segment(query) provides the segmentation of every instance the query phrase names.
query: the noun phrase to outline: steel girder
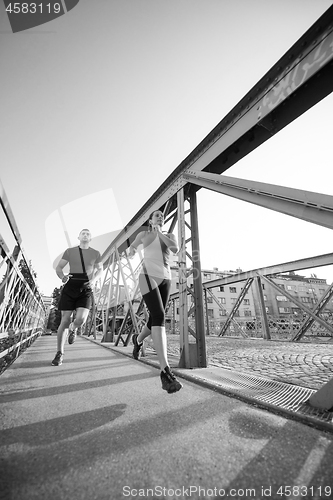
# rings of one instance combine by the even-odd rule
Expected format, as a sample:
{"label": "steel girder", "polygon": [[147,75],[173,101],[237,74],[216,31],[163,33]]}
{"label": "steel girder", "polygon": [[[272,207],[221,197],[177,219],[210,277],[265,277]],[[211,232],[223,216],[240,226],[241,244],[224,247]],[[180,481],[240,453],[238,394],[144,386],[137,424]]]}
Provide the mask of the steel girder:
{"label": "steel girder", "polygon": [[[180,327],[180,350],[181,354],[179,366],[187,368],[192,367],[206,367],[206,348],[205,335],[203,294],[201,274],[199,238],[197,212],[196,193],[192,191],[188,197],[186,197],[183,189],[178,192],[177,198],[178,210],[178,231],[180,252],[179,253],[179,305]],[[193,307],[188,310],[188,306],[187,297],[189,293],[193,296]],[[188,317],[193,313],[195,326],[194,331],[189,325]],[[187,279],[191,274],[193,277],[193,290],[188,286]],[[196,340],[195,344],[189,343],[188,338],[189,331]],[[185,211],[185,205],[186,201],[189,205],[189,209]],[[186,227],[190,233],[188,239],[186,236]],[[190,262],[190,267],[187,266],[186,261],[187,257]],[[190,220],[186,219],[186,214],[190,214]],[[186,246],[190,243],[191,249]]]}
{"label": "steel girder", "polygon": [[[208,289],[244,281],[250,278],[254,278],[258,275],[271,276],[292,271],[296,271],[331,265],[333,264],[333,253],[307,258],[280,264],[238,273],[225,277],[205,282],[202,285],[204,289]],[[170,300],[176,299],[180,295],[176,292],[170,296]]]}

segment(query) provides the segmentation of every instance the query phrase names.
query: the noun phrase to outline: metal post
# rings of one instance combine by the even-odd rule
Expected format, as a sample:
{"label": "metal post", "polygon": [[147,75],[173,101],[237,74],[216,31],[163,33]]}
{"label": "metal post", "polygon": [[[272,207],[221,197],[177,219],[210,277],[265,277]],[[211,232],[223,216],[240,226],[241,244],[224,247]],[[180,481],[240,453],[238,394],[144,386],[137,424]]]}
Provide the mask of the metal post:
{"label": "metal post", "polygon": [[206,319],[206,328],[207,336],[211,335],[210,334],[209,323],[208,311],[207,294],[207,289],[205,288],[203,289],[204,293],[204,301],[205,305]]}
{"label": "metal post", "polygon": [[172,310],[171,327],[171,332],[169,332],[175,334],[176,324],[176,303],[175,299],[172,299]]}
{"label": "metal post", "polygon": [[197,357],[198,367],[207,367],[206,352],[206,345],[204,321],[203,294],[202,278],[200,256],[199,235],[197,211],[197,199],[195,190],[192,188],[190,195],[190,209],[192,238],[192,250],[193,272],[193,283],[195,303],[195,315],[196,333]]}
{"label": "metal post", "polygon": [[256,281],[258,298],[261,315],[262,326],[263,332],[263,338],[267,340],[271,339],[269,327],[266,310],[263,294],[262,288],[261,277],[257,275]]}
{"label": "metal post", "polygon": [[189,368],[190,366],[189,346],[188,335],[188,322],[187,299],[187,287],[186,264],[186,242],[185,229],[184,192],[183,188],[177,192],[178,218],[178,241],[180,249],[178,254],[179,264],[179,319],[180,341],[180,366],[184,368]]}

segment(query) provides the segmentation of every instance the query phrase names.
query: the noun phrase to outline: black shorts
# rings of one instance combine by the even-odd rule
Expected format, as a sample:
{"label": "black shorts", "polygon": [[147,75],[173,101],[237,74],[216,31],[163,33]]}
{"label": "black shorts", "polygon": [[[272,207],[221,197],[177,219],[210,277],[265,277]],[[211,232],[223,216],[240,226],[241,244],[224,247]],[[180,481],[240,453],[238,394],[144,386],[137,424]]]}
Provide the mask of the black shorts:
{"label": "black shorts", "polygon": [[58,305],[58,310],[63,311],[73,311],[80,307],[90,309],[92,305],[93,301],[93,293],[88,280],[87,276],[75,274],[73,276],[63,287]]}

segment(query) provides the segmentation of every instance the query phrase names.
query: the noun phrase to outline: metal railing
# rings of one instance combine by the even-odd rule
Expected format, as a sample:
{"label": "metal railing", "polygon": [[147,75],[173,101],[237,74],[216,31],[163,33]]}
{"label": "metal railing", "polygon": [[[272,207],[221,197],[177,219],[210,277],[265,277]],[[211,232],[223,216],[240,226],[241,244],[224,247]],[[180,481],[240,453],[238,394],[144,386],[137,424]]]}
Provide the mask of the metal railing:
{"label": "metal railing", "polygon": [[34,273],[27,259],[21,246],[21,238],[4,190],[0,182],[0,374],[4,371],[35,339],[43,333],[46,319],[46,309],[36,283]]}
{"label": "metal railing", "polygon": [[[309,270],[321,266],[320,274],[325,277],[325,268],[328,275],[332,273],[333,254],[315,257],[246,272],[242,272],[203,283],[203,296],[205,320],[205,334],[223,337],[260,338],[272,340],[301,341],[305,342],[326,341],[333,339],[333,285],[327,284],[327,279],[314,277],[305,278]],[[167,329],[168,333],[179,333],[179,318],[175,312],[178,306],[178,293],[173,293],[171,297],[172,306],[168,313]],[[189,328],[194,325],[193,312],[188,319]],[[188,311],[191,311],[191,296],[188,292]]]}

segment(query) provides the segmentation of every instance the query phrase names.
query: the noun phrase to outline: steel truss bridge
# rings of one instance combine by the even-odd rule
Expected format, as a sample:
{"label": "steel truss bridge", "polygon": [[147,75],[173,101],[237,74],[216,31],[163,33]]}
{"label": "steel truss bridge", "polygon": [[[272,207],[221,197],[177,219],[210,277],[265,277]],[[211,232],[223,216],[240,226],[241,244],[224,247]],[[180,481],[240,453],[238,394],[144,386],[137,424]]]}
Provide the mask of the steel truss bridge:
{"label": "steel truss bridge", "polygon": [[[140,330],[147,314],[138,287],[137,273],[127,255],[126,251],[138,232],[147,225],[149,214],[156,210],[162,210],[170,233],[177,227],[180,250],[178,256],[179,278],[179,292],[171,297],[171,303],[179,302],[180,367],[206,367],[205,322],[206,316],[205,297],[214,287],[236,281],[243,282],[243,289],[227,319],[223,334],[232,322],[237,330],[236,312],[250,286],[256,286],[263,338],[270,339],[270,326],[265,307],[262,290],[262,282],[276,287],[272,278],[277,274],[333,264],[333,253],[242,273],[234,277],[224,278],[208,283],[202,283],[197,205],[197,191],[203,188],[322,226],[333,229],[333,196],[275,185],[233,178],[223,174],[232,166],[330,94],[333,90],[333,7],[330,7],[313,25],[277,62],[181,163],[142,207],[110,244],[102,256],[104,267],[104,279],[89,318],[87,325],[92,333],[98,320],[103,329],[103,339],[115,333],[117,314],[125,306],[125,316],[117,336],[116,344],[128,345],[132,334]],[[1,266],[7,265],[6,275],[1,285],[0,320],[2,336],[6,337],[13,328],[25,342],[39,334],[44,321],[44,309],[37,291],[27,286],[17,264],[23,256],[18,233],[3,189],[1,189],[1,204],[16,244],[12,253],[1,238]],[[284,292],[304,313],[304,321],[290,340],[298,341],[315,322],[333,334],[333,329],[321,313],[333,294],[332,285],[312,310]],[[189,294],[193,298],[191,307],[188,300]],[[125,299],[119,300],[122,293]]]}
{"label": "steel truss bridge", "polygon": [[[99,320],[106,340],[111,317],[111,336],[115,333],[115,319],[118,313],[120,288],[125,292],[126,313],[115,344],[128,345],[133,332],[138,332],[145,320],[146,312],[137,284],[136,273],[127,256],[126,251],[138,232],[146,226],[149,214],[155,210],[163,210],[170,233],[178,226],[179,256],[179,292],[170,297],[172,303],[179,302],[180,367],[206,367],[205,325],[206,311],[205,297],[215,287],[237,281],[244,283],[243,289],[227,319],[221,335],[232,322],[237,330],[236,312],[250,286],[256,287],[263,335],[264,339],[270,339],[270,323],[266,313],[262,289],[262,282],[277,287],[272,278],[277,274],[333,264],[333,253],[247,272],[233,277],[202,283],[197,206],[197,191],[203,188],[316,224],[333,229],[333,196],[264,183],[232,178],[222,174],[239,160],[258,147],[331,93],[333,89],[333,6],[323,15],[283,56],[182,162],[136,214],[109,246],[102,256],[105,270],[105,278],[90,321]],[[312,310],[285,291],[284,295],[301,309],[304,320],[289,340],[299,341],[315,322],[332,334],[333,328],[321,314],[333,294],[332,285]],[[188,306],[188,295],[192,295],[192,305]]]}

